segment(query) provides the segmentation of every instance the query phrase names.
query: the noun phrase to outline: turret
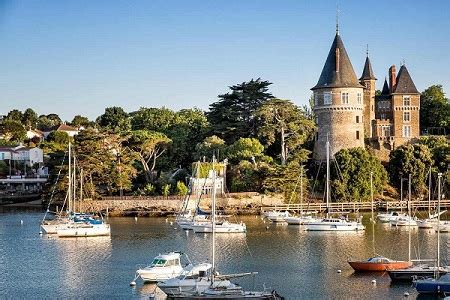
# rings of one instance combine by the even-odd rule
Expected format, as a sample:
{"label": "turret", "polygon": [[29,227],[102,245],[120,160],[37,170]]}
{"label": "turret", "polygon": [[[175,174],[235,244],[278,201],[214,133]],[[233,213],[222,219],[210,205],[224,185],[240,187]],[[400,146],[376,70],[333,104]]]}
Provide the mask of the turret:
{"label": "turret", "polygon": [[375,89],[376,79],[373,72],[370,60],[368,54],[368,50],[363,71],[361,78],[359,79],[361,83],[364,87],[364,92],[363,103],[364,107],[363,120],[366,137],[372,137],[372,122],[375,118]]}

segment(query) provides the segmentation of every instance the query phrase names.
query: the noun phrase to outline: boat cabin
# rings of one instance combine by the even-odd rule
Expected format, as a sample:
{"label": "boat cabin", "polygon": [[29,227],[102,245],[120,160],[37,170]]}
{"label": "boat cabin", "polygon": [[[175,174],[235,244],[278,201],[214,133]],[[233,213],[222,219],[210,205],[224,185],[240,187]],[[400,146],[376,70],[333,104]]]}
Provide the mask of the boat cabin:
{"label": "boat cabin", "polygon": [[180,254],[176,253],[171,253],[164,255],[160,255],[154,258],[150,266],[151,267],[164,267],[177,266],[181,266],[180,258]]}

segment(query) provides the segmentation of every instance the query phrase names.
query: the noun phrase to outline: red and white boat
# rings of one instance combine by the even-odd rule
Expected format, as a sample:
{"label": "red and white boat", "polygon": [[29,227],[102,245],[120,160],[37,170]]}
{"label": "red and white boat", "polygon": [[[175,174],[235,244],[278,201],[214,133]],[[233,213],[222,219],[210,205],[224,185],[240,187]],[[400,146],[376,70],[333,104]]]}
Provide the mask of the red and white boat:
{"label": "red and white boat", "polygon": [[395,270],[402,269],[410,267],[412,263],[408,261],[400,261],[392,260],[388,258],[381,256],[376,256],[363,261],[347,261],[353,269],[358,272],[371,271],[371,272],[378,271]]}

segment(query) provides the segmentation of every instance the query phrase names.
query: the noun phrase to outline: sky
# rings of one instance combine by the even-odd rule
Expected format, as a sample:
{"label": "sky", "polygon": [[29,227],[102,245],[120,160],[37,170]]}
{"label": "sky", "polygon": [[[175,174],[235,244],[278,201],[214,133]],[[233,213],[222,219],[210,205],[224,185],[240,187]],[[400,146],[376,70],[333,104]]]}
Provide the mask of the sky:
{"label": "sky", "polygon": [[[106,107],[120,106],[129,112],[144,107],[165,107],[175,110],[196,107],[206,111],[211,103],[217,101],[217,95],[226,93],[229,86],[258,78],[272,82],[270,90],[277,98],[292,100],[297,106],[306,104],[311,94],[310,88],[316,84],[335,34],[336,14],[336,1],[282,0],[147,0],[143,1],[93,0],[64,1],[56,0],[30,0],[18,1],[0,0],[0,114],[6,114],[9,110],[32,108],[39,114],[57,113],[68,122],[77,114],[94,119],[103,113]],[[354,1],[339,1],[339,23],[340,33],[357,75],[361,75],[368,43],[370,57],[375,75],[378,79],[377,88],[381,89],[390,64],[398,65],[404,61],[419,91],[433,84],[443,84],[445,92],[450,90],[450,1],[406,1],[402,0]]]}

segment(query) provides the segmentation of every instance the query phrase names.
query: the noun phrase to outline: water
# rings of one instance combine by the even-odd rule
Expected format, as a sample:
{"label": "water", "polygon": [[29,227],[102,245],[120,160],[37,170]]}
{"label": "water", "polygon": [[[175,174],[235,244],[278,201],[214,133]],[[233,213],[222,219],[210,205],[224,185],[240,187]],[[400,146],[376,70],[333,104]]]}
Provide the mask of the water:
{"label": "water", "polygon": [[[102,298],[106,297],[121,298],[148,298],[155,286],[149,284],[143,285],[139,279],[136,287],[129,287],[138,265],[146,265],[158,253],[174,250],[186,252],[194,262],[205,261],[209,256],[211,235],[182,231],[163,218],[110,218],[112,237],[100,238],[57,239],[39,235],[39,224],[44,214],[37,212],[16,212],[0,212],[0,298]],[[248,234],[217,234],[217,268],[220,273],[232,273],[254,271],[259,272],[254,283],[258,290],[264,286],[273,288],[288,299],[404,299],[403,294],[408,291],[412,300],[418,295],[410,285],[391,285],[388,274],[354,274],[347,262],[349,258],[365,259],[373,255],[372,230],[370,224],[365,232],[328,232],[304,232],[301,227],[264,223],[260,217],[249,216],[238,219],[247,223]],[[383,224],[375,224],[376,253],[395,259],[408,259],[408,232],[403,229],[395,229]],[[431,258],[435,256],[436,234],[431,230],[415,230],[412,235],[413,245],[413,257]],[[442,234],[442,257],[447,260],[447,234]],[[252,278],[238,280],[246,288],[254,287]],[[372,279],[377,281],[376,286],[371,283]]]}

